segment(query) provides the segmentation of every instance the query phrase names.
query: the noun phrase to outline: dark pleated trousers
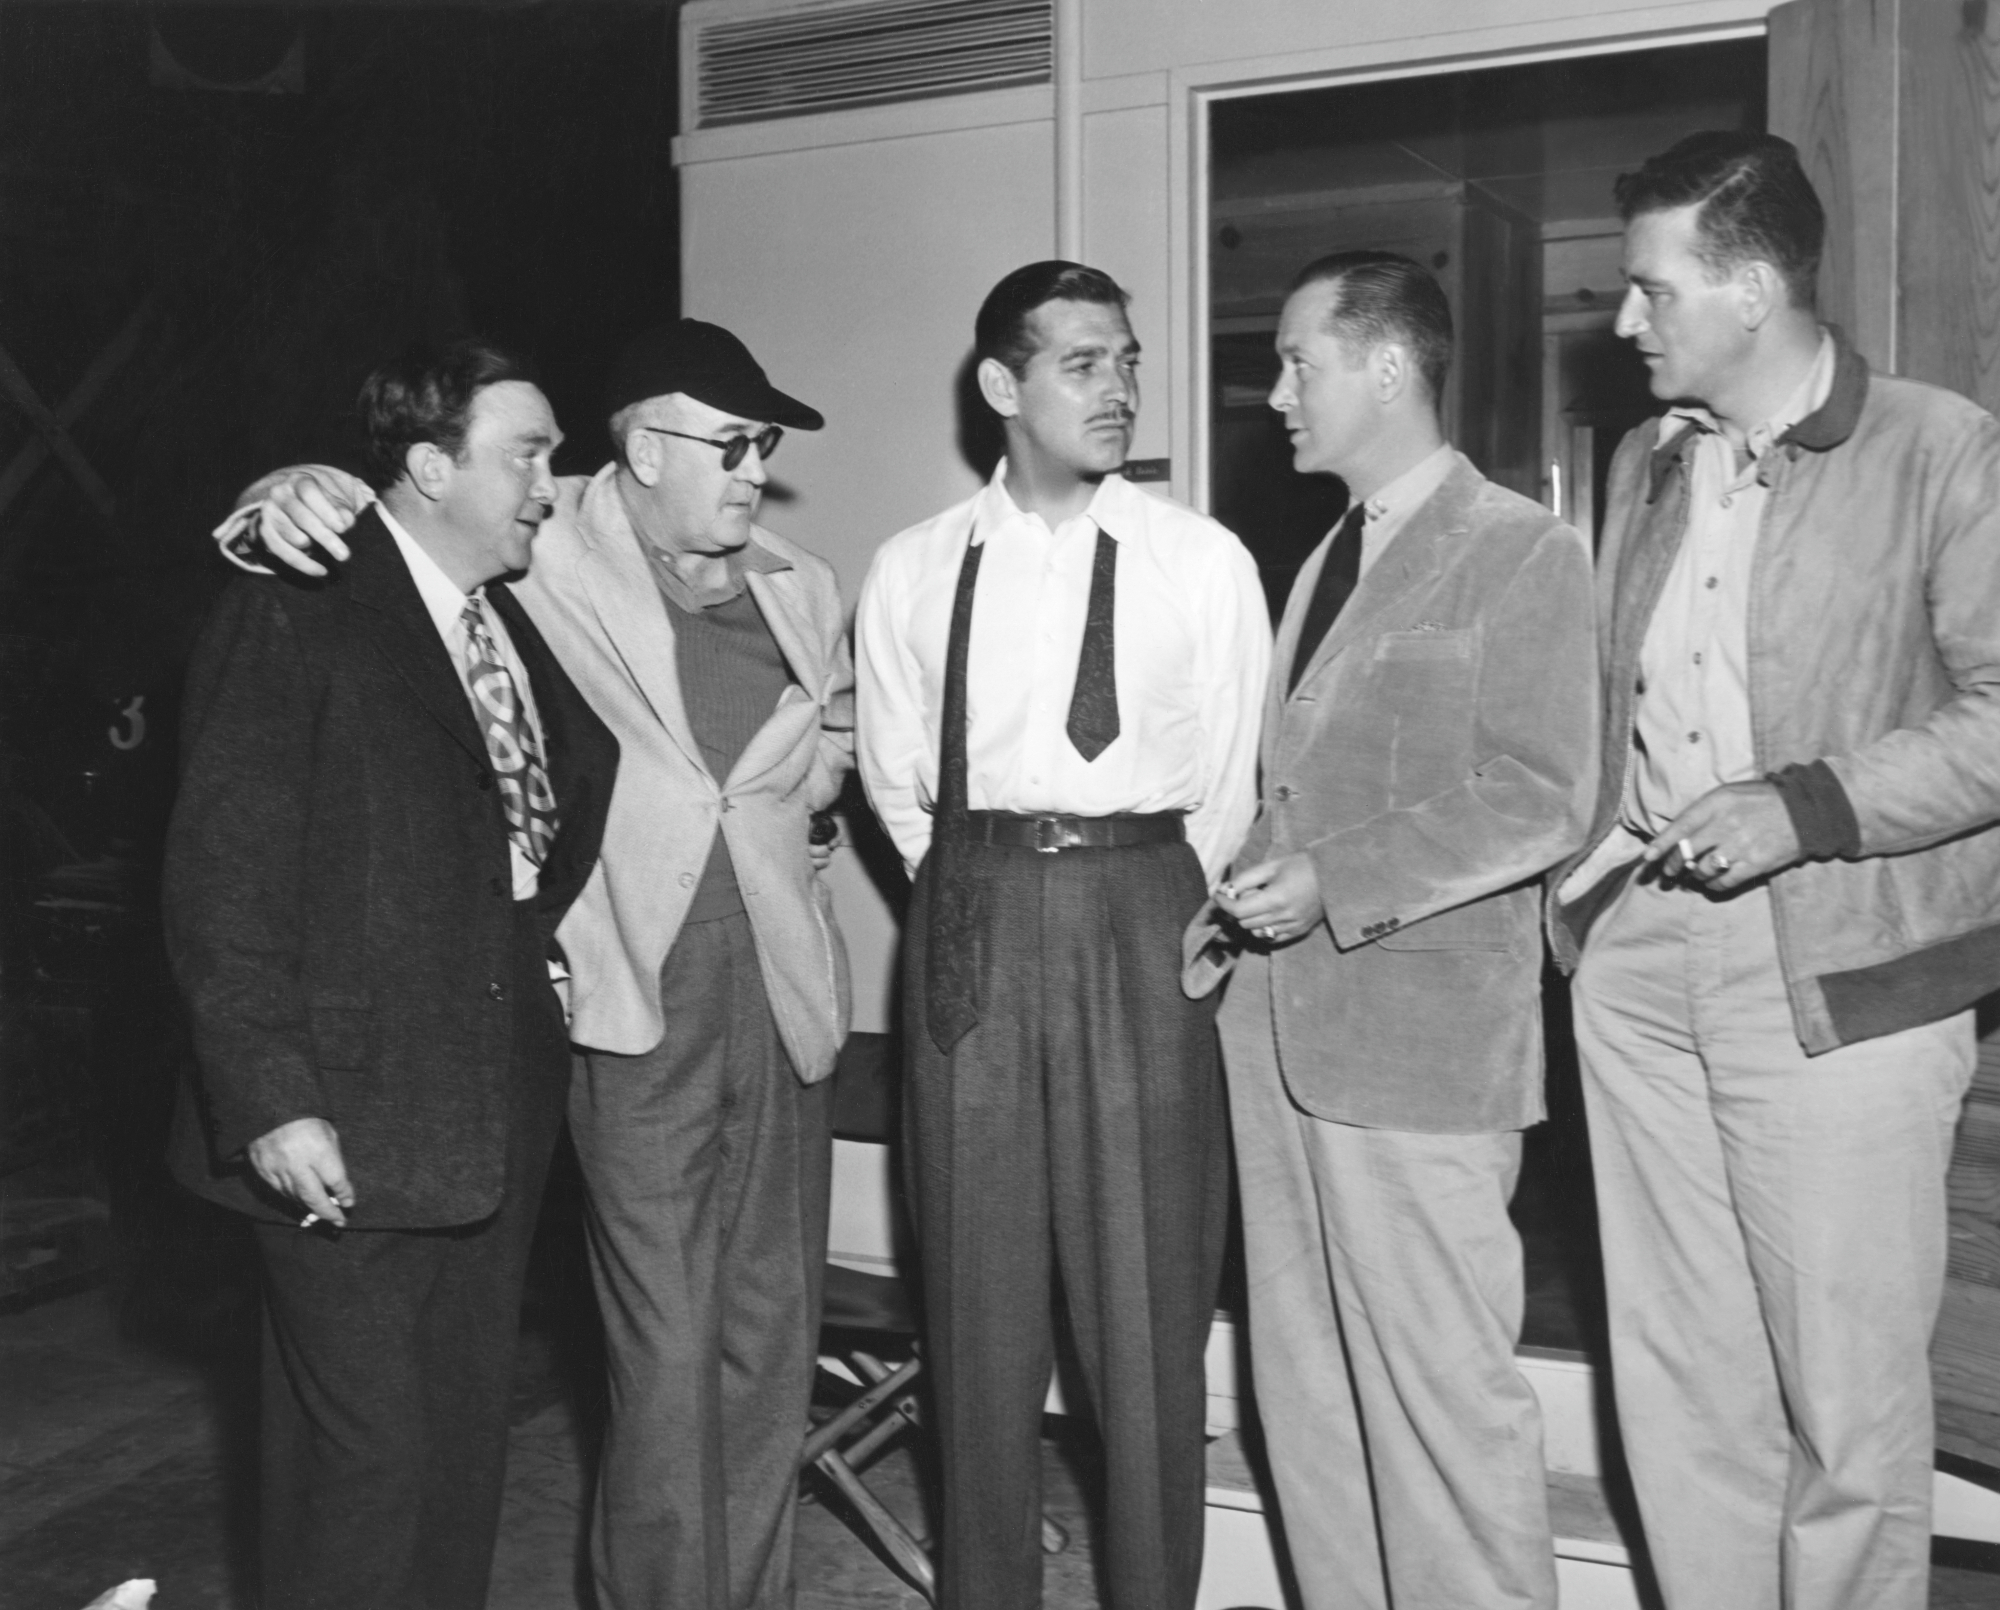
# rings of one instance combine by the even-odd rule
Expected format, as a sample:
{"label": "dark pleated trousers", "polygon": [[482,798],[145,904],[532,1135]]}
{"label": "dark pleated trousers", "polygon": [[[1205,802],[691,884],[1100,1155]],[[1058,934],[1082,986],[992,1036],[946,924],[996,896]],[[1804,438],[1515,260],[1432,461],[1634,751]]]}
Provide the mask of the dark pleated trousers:
{"label": "dark pleated trousers", "polygon": [[484,1610],[503,1494],[513,1368],[527,1258],[567,1088],[569,1048],[532,913],[517,912],[513,1057],[506,1074],[513,1100],[503,1197],[497,1213],[473,1225],[441,1230],[300,1230],[292,1223],[256,1225],[266,1298],[262,1425],[262,1605],[268,1610]]}
{"label": "dark pleated trousers", "polygon": [[778,1037],[748,917],[741,913],[682,928],[661,971],[664,1041],[639,1056],[590,1051],[578,1056],[570,1121],[587,1188],[592,1262],[605,1333],[610,1402],[590,1548],[601,1610],[786,1610],[794,1601],[792,1545],[799,1459],[807,1427],[827,1241],[831,1164],[829,1084],[802,1086]]}
{"label": "dark pleated trousers", "polygon": [[1210,1003],[1187,1001],[1178,984],[1181,934],[1207,893],[1197,858],[1184,843],[1055,853],[985,845],[969,851],[980,904],[974,939],[981,1019],[945,1056],[925,1028],[924,947],[931,893],[927,865],[916,880],[905,966],[909,1163],[923,1278],[923,1306],[939,1438],[943,1497],[942,1610],[1027,1610],[1041,1603],[1039,1427],[1053,1361],[1053,1289],[1057,1273],[1105,1455],[1107,1508],[1100,1549],[1108,1610],[1190,1610],[1198,1588],[1204,1519],[1205,1349],[1220,1271],[1226,1207],[1227,1130]]}

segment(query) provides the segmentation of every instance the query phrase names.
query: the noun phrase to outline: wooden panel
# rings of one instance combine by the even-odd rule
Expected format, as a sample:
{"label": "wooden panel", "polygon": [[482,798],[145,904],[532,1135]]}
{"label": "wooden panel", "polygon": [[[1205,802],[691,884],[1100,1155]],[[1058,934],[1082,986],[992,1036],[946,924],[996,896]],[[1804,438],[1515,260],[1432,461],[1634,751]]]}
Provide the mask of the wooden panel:
{"label": "wooden panel", "polygon": [[1858,350],[1880,369],[1899,366],[1896,323],[1896,29],[1901,0],[1792,0],[1773,9],[1769,18],[1769,129],[1796,144],[1828,214],[1829,230],[1819,283],[1822,316],[1842,327]]}
{"label": "wooden panel", "polygon": [[1897,372],[1957,390],[1991,409],[2000,407],[2000,8],[1982,0],[1950,5],[1939,0],[1902,0],[1903,123],[1898,144]]}
{"label": "wooden panel", "polygon": [[[1966,1282],[1948,1282],[1932,1353],[1934,1379],[1939,1400],[1963,1406],[1981,1415],[2000,1415],[2000,1291]],[[1988,1450],[1981,1456],[1992,1461],[1997,1450]]]}
{"label": "wooden panel", "polygon": [[1453,391],[1456,418],[1448,422],[1453,441],[1490,479],[1534,499],[1542,496],[1541,417],[1542,252],[1537,227],[1517,215],[1469,198],[1464,211],[1458,300],[1454,309],[1457,346]]}

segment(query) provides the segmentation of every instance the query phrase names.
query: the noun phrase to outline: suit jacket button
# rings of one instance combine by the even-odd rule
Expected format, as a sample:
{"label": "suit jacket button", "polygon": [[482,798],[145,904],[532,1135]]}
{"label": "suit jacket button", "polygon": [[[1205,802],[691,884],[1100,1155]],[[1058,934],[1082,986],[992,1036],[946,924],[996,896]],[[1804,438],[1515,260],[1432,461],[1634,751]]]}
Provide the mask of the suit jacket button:
{"label": "suit jacket button", "polygon": [[1276,798],[1282,801],[1287,801],[1294,797],[1294,790],[1290,785],[1280,784],[1273,791]]}
{"label": "suit jacket button", "polygon": [[493,1001],[504,1001],[507,997],[507,988],[503,983],[497,981],[489,983],[487,987],[487,994]]}
{"label": "suit jacket button", "polygon": [[509,892],[509,885],[507,880],[497,876],[489,879],[489,890],[496,896],[503,896]]}
{"label": "suit jacket button", "polygon": [[493,786],[493,778],[489,772],[482,770],[476,774],[476,787],[482,791],[490,791]]}

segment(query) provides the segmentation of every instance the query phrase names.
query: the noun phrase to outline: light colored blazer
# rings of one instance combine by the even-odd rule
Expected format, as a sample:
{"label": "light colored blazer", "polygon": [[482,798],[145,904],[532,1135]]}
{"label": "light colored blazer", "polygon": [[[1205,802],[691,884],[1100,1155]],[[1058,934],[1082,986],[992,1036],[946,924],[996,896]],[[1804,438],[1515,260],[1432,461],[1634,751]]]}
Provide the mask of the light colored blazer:
{"label": "light colored blazer", "polygon": [[[1502,1132],[1543,1115],[1538,877],[1582,842],[1596,781],[1597,700],[1590,555],[1583,538],[1536,503],[1488,482],[1461,454],[1436,492],[1418,508],[1363,578],[1290,694],[1285,690],[1304,615],[1330,544],[1323,543],[1298,576],[1279,631],[1262,741],[1263,806],[1236,866],[1303,851],[1315,861],[1327,920],[1234,986],[1224,1019],[1266,1013],[1290,1096],[1306,1111],[1335,1122],[1426,1132]],[[1235,960],[1229,937],[1211,906],[1189,929],[1184,984],[1191,996],[1210,992]],[[1268,979],[1268,1000],[1246,994]]]}
{"label": "light colored blazer", "polygon": [[607,466],[594,477],[561,480],[557,509],[536,540],[532,570],[512,588],[591,705],[619,738],[622,756],[597,867],[557,932],[573,973],[571,1038],[580,1045],[628,1055],[650,1050],[665,1036],[657,981],[721,829],[735,867],[774,1017],[796,1073],[807,1084],[828,1076],[847,1031],[851,1004],[847,960],[825,885],[810,868],[808,814],[831,804],[852,761],[853,674],[837,583],[825,561],[758,527],[751,541],[788,562],[790,569],[746,573],[746,581],[795,679],[725,779],[709,773],[681,700],[671,619]]}

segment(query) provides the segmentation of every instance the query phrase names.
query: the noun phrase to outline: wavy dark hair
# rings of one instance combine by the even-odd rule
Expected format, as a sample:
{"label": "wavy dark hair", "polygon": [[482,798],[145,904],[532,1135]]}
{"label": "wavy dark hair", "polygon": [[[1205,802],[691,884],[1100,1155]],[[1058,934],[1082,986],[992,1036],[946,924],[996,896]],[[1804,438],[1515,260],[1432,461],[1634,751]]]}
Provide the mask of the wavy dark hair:
{"label": "wavy dark hair", "polygon": [[1696,206],[1696,254],[1717,281],[1745,262],[1763,260],[1777,269],[1795,306],[1810,312],[1816,309],[1816,282],[1825,236],[1825,211],[1792,143],[1772,134],[1735,131],[1703,131],[1688,136],[1615,181],[1614,194],[1620,217],[1626,222],[1643,213]]}
{"label": "wavy dark hair", "polygon": [[996,284],[984,300],[975,321],[975,346],[977,359],[994,358],[1018,377],[1023,375],[1038,346],[1028,326],[1028,316],[1043,304],[1063,300],[1127,308],[1130,296],[1109,275],[1085,265],[1062,260],[1047,260],[1019,267]]}
{"label": "wavy dark hair", "polygon": [[445,344],[413,346],[372,372],[363,384],[356,404],[366,436],[365,456],[368,479],[379,493],[404,476],[408,448],[422,442],[433,443],[457,461],[463,454],[474,400],[482,389],[505,381],[539,382],[532,366],[522,355],[479,337],[466,337]]}

